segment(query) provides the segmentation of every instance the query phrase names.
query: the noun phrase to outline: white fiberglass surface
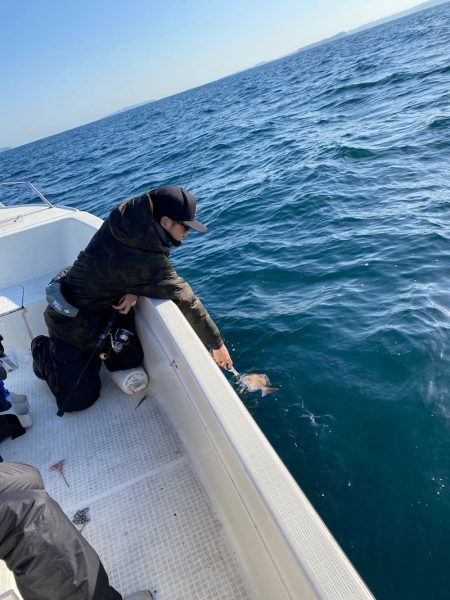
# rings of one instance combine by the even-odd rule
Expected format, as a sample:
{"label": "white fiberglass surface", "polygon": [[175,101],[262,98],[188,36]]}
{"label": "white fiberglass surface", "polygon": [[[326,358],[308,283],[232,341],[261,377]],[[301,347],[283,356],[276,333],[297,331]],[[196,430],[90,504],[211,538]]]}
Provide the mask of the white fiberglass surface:
{"label": "white fiberglass surface", "polygon": [[0,239],[0,255],[7,258],[0,273],[0,288],[7,288],[14,285],[23,284],[28,280],[37,278],[44,273],[53,272],[57,273],[59,269],[71,264],[77,256],[81,248],[85,247],[92,237],[96,230],[91,223],[87,223],[80,218],[68,217],[63,213],[64,218],[42,224],[27,226],[23,224],[21,229],[17,231],[21,226],[21,222],[17,223],[7,231],[1,232]]}
{"label": "white fiberglass surface", "polygon": [[[124,595],[141,588],[154,590],[156,600],[191,599],[245,599],[249,597],[241,567],[226,539],[223,526],[212,510],[206,494],[193,470],[177,436],[151,392],[138,408],[139,398],[127,396],[118,389],[108,376],[104,376],[101,397],[93,407],[79,413],[68,413],[62,418],[56,417],[55,402],[45,383],[34,376],[31,369],[31,356],[28,349],[15,347],[13,351],[20,368],[8,376],[8,388],[17,393],[26,393],[30,402],[34,425],[22,437],[0,443],[0,452],[4,460],[28,463],[39,467],[48,491],[59,503],[71,519],[78,510],[88,507],[90,520],[84,527],[83,534],[99,554],[114,586]],[[4,563],[0,563],[0,594],[14,587],[14,580]],[[65,458],[64,474],[69,487],[59,472],[49,470],[52,465]]]}

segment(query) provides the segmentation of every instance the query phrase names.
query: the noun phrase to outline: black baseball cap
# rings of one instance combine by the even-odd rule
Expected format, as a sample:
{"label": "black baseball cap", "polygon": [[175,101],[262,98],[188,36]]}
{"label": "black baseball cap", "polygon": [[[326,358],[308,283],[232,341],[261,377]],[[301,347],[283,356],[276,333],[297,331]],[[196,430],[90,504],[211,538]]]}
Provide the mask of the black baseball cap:
{"label": "black baseball cap", "polygon": [[196,231],[201,232],[207,232],[207,227],[195,219],[196,205],[196,200],[193,195],[182,188],[172,185],[168,185],[153,190],[150,194],[153,205],[153,214],[158,221],[162,216],[167,216],[172,219],[179,222]]}

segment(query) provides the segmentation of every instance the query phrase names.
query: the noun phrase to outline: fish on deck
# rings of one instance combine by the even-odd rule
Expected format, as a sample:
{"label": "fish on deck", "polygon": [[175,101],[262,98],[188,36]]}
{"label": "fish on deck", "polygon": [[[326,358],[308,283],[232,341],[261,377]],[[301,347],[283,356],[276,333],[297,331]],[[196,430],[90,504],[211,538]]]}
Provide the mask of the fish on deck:
{"label": "fish on deck", "polygon": [[270,382],[266,374],[251,373],[239,376],[239,381],[242,387],[247,389],[248,391],[253,392],[261,390],[261,394],[263,397],[270,393],[274,393],[280,389],[276,387],[270,387]]}

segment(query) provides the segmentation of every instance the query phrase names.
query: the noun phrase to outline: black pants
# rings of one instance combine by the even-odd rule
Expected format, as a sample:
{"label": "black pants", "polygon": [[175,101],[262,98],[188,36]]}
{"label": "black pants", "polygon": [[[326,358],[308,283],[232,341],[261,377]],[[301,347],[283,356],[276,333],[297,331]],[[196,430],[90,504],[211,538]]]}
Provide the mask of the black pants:
{"label": "black pants", "polygon": [[25,600],[121,600],[122,596],[110,586],[107,574],[97,554],[67,517],[57,503],[45,492],[43,482],[38,470],[31,466],[15,463],[0,463],[0,558],[5,561],[9,569],[13,571],[18,589]]}
{"label": "black pants", "polygon": [[[102,361],[97,353],[92,357],[92,353],[81,350],[57,338],[42,335],[33,339],[31,345],[34,372],[40,378],[45,380],[56,399],[58,408],[63,408],[67,412],[83,410],[91,406],[98,398],[100,394],[101,384],[99,373]],[[104,361],[107,368],[111,371],[133,368],[139,366],[143,359],[143,350],[135,331],[128,345],[124,346],[119,354],[111,350],[108,358]],[[75,389],[75,385],[80,375],[85,368],[84,374]],[[105,350],[110,350],[109,340],[105,346]]]}

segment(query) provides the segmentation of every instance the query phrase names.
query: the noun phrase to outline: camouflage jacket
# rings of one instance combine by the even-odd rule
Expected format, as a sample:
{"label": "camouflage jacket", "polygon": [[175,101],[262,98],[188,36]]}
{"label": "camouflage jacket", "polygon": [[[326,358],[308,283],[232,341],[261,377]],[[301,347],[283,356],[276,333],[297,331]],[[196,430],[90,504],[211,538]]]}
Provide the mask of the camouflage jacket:
{"label": "camouflage jacket", "polygon": [[185,316],[203,343],[211,349],[218,349],[223,343],[218,329],[201,302],[184,279],[178,275],[168,259],[169,248],[158,234],[154,225],[150,192],[117,205],[85,249],[81,252],[73,265],[62,278],[62,291],[66,299],[80,310],[75,318],[65,317],[48,306],[45,312],[45,319],[50,334],[63,340],[83,350],[92,350],[111,313],[113,304],[117,304],[120,298],[127,293],[153,298],[173,300]]}

